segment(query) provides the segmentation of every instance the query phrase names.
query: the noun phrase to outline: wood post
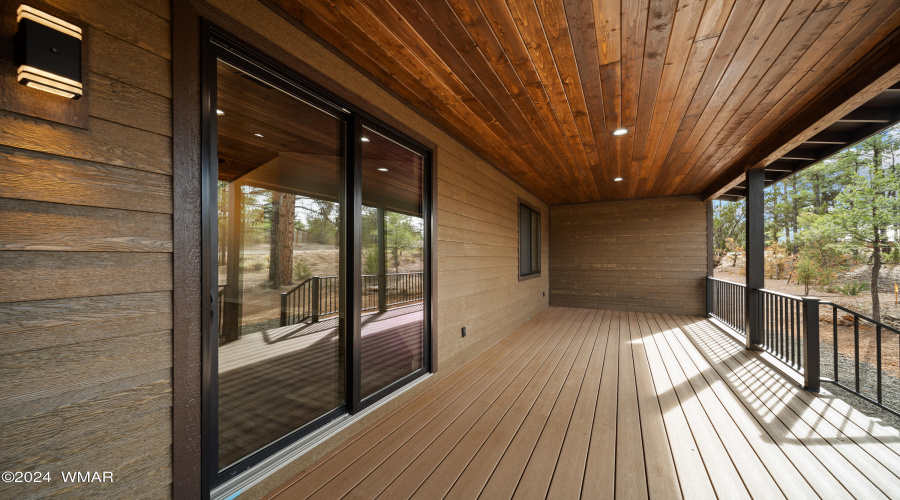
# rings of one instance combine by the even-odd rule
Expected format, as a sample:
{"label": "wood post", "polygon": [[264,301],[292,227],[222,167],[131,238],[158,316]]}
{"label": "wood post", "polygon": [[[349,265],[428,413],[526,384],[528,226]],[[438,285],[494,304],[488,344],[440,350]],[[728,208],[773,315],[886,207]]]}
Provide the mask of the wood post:
{"label": "wood post", "polygon": [[804,342],[804,352],[803,356],[804,366],[804,385],[807,390],[814,392],[819,392],[820,388],[820,349],[819,326],[819,307],[820,299],[812,297],[803,297]]}
{"label": "wood post", "polygon": [[376,216],[377,224],[378,268],[377,272],[378,278],[378,302],[379,312],[385,312],[387,309],[387,290],[386,267],[386,236],[385,211],[383,206],[378,206]]}
{"label": "wood post", "polygon": [[316,323],[319,321],[321,296],[320,293],[320,277],[316,276],[312,278],[311,285],[311,323]]}
{"label": "wood post", "polygon": [[746,329],[745,334],[747,349],[756,349],[761,342],[762,312],[760,305],[760,289],[764,288],[764,253],[765,249],[764,220],[764,169],[754,169],[746,172],[747,183],[746,244],[746,256],[745,260],[746,278]]}
{"label": "wood post", "polygon": [[222,331],[223,341],[228,342],[239,339],[242,316],[242,295],[240,261],[242,238],[242,192],[241,185],[235,181],[228,184],[228,212],[225,297],[224,303],[219,305],[224,308]]}

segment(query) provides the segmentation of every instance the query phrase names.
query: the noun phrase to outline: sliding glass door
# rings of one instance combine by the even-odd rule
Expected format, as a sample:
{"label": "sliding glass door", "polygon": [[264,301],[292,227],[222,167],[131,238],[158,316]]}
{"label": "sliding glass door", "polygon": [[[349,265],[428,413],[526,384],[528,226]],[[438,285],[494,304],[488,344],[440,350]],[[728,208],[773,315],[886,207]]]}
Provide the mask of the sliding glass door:
{"label": "sliding glass door", "polygon": [[430,346],[430,174],[428,150],[297,79],[232,41],[213,38],[204,74],[206,138],[204,144],[205,205],[204,278],[211,294],[210,318],[204,344],[204,460],[213,488],[338,417],[362,410],[430,369]]}
{"label": "sliding glass door", "polygon": [[216,66],[217,92],[218,240],[217,263],[219,318],[217,341],[218,421],[218,468],[225,468],[345,404],[345,331],[340,326],[342,282],[340,278],[341,218],[341,187],[345,162],[343,120],[227,62],[220,60]]}
{"label": "sliding glass door", "polygon": [[423,367],[424,337],[424,282],[425,240],[423,211],[424,171],[425,159],[423,155],[368,127],[363,127],[361,164],[362,196],[365,205],[361,225],[363,250],[361,254],[362,290],[363,295],[361,315],[361,398],[368,398]]}

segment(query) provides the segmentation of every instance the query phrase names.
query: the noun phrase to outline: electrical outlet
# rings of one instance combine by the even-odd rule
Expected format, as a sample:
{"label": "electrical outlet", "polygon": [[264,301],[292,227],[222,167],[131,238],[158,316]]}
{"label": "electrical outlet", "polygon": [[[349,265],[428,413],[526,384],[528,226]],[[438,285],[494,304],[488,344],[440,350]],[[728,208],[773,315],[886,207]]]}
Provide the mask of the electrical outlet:
{"label": "electrical outlet", "polygon": [[462,337],[466,337],[467,333],[466,331],[466,327],[464,325],[461,330],[461,335]]}

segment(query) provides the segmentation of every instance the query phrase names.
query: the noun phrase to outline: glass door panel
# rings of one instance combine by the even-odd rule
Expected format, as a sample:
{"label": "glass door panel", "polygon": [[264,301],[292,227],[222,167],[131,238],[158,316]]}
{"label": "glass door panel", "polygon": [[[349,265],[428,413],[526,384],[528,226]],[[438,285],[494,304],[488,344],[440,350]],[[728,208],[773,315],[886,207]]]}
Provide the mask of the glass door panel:
{"label": "glass door panel", "polygon": [[363,128],[361,169],[362,195],[361,229],[360,234],[361,254],[360,369],[360,396],[364,399],[423,367],[424,337],[424,261],[425,238],[423,211],[423,197],[425,160],[423,156],[368,128]]}
{"label": "glass door panel", "polygon": [[222,61],[217,64],[218,216],[218,252],[219,327],[217,348],[218,372],[218,468],[223,469],[345,404],[345,334],[339,322],[342,292],[340,275],[341,221],[340,203],[344,163],[344,123],[339,119]]}

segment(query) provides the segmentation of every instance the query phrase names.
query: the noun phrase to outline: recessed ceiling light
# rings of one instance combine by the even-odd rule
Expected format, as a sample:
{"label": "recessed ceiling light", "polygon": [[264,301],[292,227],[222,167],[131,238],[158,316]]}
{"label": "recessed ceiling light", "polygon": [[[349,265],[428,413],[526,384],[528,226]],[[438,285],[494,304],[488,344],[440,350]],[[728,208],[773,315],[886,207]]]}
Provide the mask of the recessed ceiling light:
{"label": "recessed ceiling light", "polygon": [[383,172],[387,172],[388,170],[387,168],[381,167],[382,168],[378,168],[377,170]]}
{"label": "recessed ceiling light", "polygon": [[612,135],[617,136],[619,136],[624,135],[628,133],[628,129],[626,128],[619,128],[621,129],[617,129],[612,132]]}
{"label": "recessed ceiling light", "polygon": [[222,110],[218,110],[217,108],[216,113],[219,116],[221,116],[225,114]]}
{"label": "recessed ceiling light", "polygon": [[261,138],[264,137],[263,135],[259,133],[255,133],[254,135]]}
{"label": "recessed ceiling light", "polygon": [[616,177],[614,180],[614,182],[618,182],[623,181],[623,178],[621,177]]}
{"label": "recessed ceiling light", "polygon": [[371,140],[366,137],[362,137],[361,140],[361,142],[371,142],[369,141]]}

